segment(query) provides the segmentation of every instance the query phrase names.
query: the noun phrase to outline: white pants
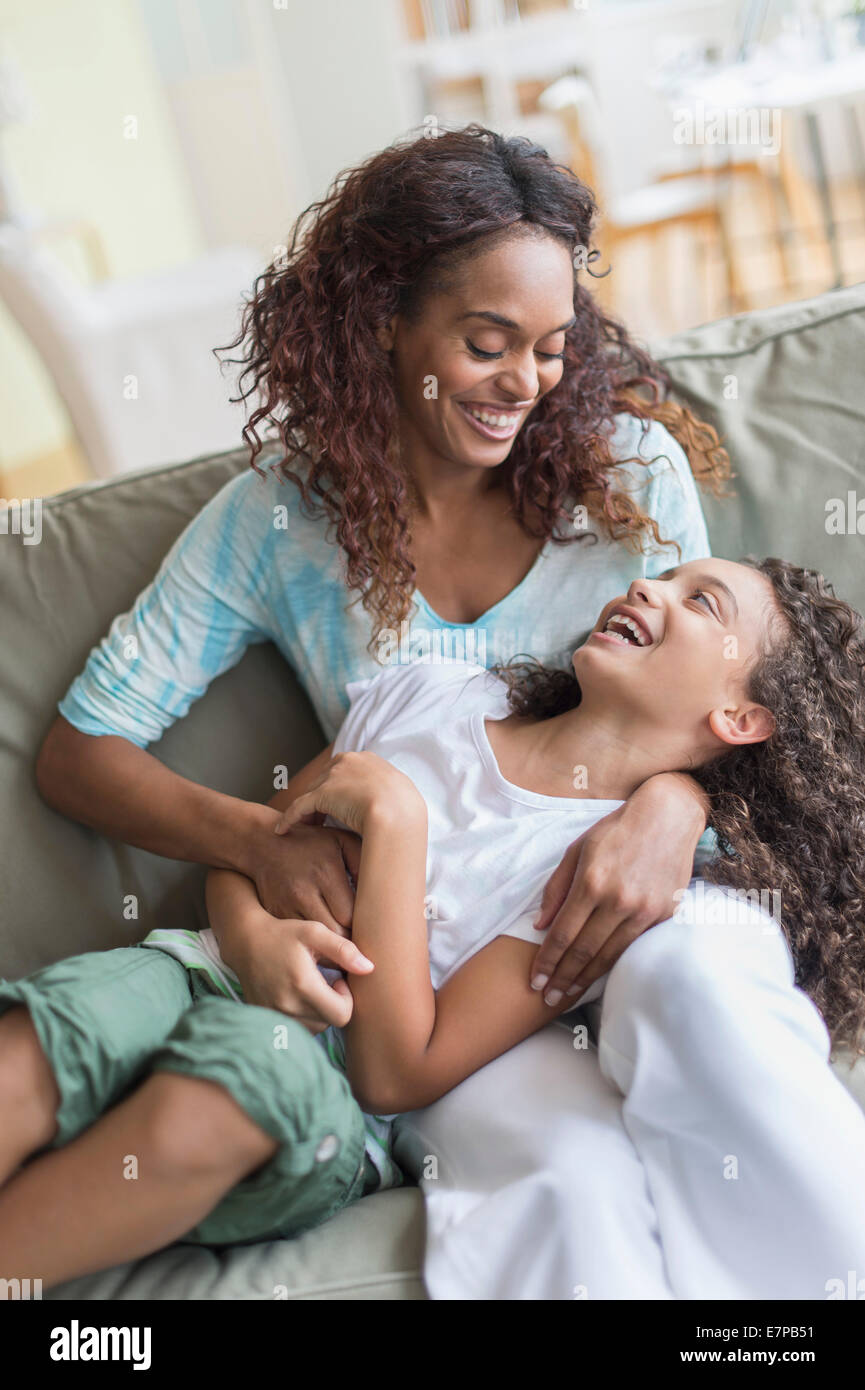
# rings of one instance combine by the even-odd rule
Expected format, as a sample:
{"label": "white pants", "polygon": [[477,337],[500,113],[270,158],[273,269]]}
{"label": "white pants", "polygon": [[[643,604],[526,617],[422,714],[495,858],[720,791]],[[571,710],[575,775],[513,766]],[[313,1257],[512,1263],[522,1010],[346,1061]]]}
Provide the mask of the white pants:
{"label": "white pants", "polygon": [[865,1114],[828,1065],[829,1035],[815,1006],[793,983],[793,963],[784,938],[770,917],[737,901],[732,893],[693,882],[676,916],[641,935],[590,993],[600,997],[597,1045],[582,1046],[579,1016],[554,1022],[476,1073],[436,1103],[398,1121],[397,1157],[420,1178],[427,1212],[426,1284],[433,1299],[827,1299],[838,1289],[865,1289],[865,1203]]}

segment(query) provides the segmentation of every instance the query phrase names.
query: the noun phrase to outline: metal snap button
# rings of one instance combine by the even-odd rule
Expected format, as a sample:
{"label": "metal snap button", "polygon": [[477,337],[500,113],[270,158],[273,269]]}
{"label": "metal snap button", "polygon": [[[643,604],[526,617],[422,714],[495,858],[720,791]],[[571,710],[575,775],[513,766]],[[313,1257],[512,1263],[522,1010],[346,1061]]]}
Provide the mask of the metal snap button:
{"label": "metal snap button", "polygon": [[316,1148],[315,1155],[316,1162],[323,1162],[332,1158],[339,1150],[340,1146],[340,1142],[338,1138],[335,1134],[329,1134],[323,1138]]}

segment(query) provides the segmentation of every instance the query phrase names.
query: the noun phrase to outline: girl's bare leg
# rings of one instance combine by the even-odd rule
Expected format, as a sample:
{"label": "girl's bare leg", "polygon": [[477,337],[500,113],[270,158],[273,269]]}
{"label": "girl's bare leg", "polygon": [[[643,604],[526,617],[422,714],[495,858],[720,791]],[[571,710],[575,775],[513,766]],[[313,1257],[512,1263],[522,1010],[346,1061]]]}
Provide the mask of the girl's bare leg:
{"label": "girl's bare leg", "polygon": [[225,1090],[214,1082],[159,1071],[67,1146],[35,1159],[0,1190],[0,1279],[41,1279],[44,1288],[154,1252],[184,1235],[208,1214],[231,1188],[274,1155],[278,1143],[255,1124]]}
{"label": "girl's bare leg", "polygon": [[4,1183],[29,1155],[50,1143],[56,1134],[56,1113],[60,1098],[53,1073],[43,1052],[27,1008],[15,1005],[0,1017],[0,1184]]}

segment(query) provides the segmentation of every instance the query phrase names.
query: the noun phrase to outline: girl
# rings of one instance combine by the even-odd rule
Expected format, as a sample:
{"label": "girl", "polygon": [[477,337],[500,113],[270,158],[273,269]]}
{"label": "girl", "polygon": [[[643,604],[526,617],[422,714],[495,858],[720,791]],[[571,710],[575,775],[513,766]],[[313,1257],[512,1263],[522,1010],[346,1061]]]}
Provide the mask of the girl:
{"label": "girl", "polygon": [[[517,1297],[819,1297],[865,1259],[865,1116],[826,1064],[831,1037],[864,1052],[865,958],[861,928],[865,839],[863,623],[818,577],[776,560],[743,564],[704,559],[631,584],[626,595],[607,603],[568,671],[512,667],[500,675],[457,663],[396,666],[353,688],[350,712],[335,742],[276,797],[276,831],[326,815],[362,838],[353,937],[375,968],[353,981],[354,1011],[344,1033],[318,1037],[342,1056],[356,1099],[304,1029],[273,1011],[216,997],[238,985],[208,941],[181,1003],[183,966],[157,942],[77,958],[0,989],[4,1094],[12,1087],[10,1050],[42,1101],[6,1114],[19,1159],[32,1150],[34,1133],[57,1150],[28,1164],[0,1193],[0,1275],[51,1282],[151,1251],[174,1238],[220,1243],[299,1231],[364,1192],[363,1111],[395,1113],[425,1107],[575,1006],[566,996],[552,1008],[525,980],[532,920],[551,865],[572,836],[659,772],[695,774],[709,795],[721,853],[706,877],[718,884],[780,890],[782,923],[718,889],[690,897],[683,913],[638,938],[590,993],[604,996],[600,1068],[624,1096],[630,1146],[576,1052],[572,1093],[551,1106],[546,1073],[532,1078],[547,1117],[577,1122],[549,1126],[543,1165],[504,1187],[493,1214],[467,1187],[461,1209],[474,1220],[474,1260],[457,1267],[474,1296],[501,1297],[517,1253],[527,1261]],[[258,920],[263,911],[250,880],[225,870],[212,872],[207,893],[214,931],[235,915]],[[194,1138],[196,1096],[210,1085],[248,1121],[224,1151],[222,1129]],[[324,1079],[331,1133],[310,1133],[311,1088]],[[650,986],[640,1000],[627,992],[630,975]],[[132,1084],[132,1093],[100,1120],[97,1116]],[[133,1158],[140,1167],[131,1186],[122,1170]],[[25,1044],[25,1009],[38,1042]],[[497,1161],[519,1166],[522,1154],[508,1151]],[[601,1208],[612,1230],[596,1227]]]}

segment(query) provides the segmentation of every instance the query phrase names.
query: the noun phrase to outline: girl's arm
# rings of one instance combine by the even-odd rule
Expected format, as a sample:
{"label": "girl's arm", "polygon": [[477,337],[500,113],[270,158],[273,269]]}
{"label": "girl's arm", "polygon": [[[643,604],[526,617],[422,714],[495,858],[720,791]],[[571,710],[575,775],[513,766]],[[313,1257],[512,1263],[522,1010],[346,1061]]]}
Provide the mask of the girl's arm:
{"label": "girl's arm", "polygon": [[344,1033],[348,1077],[359,1103],[368,1113],[390,1114],[426,1105],[573,1004],[570,1000],[555,1011],[528,984],[525,967],[534,946],[518,939],[501,938],[475,955],[436,995],[431,984],[424,909],[426,885],[427,820],[425,803],[409,778],[372,753],[348,753],[335,758],[318,785],[295,802],[280,822],[286,827],[310,815],[327,812],[363,835],[353,922],[353,941],[375,964],[374,972],[352,981],[353,1013]]}
{"label": "girl's arm", "polygon": [[[216,868],[208,874],[206,890],[208,917],[224,961],[239,977],[245,1001],[279,1009],[297,1019],[314,1034],[330,1024],[344,1025],[352,1013],[352,999],[347,985],[340,979],[330,986],[317,968],[320,961],[350,973],[367,971],[374,968],[351,941],[319,921],[276,917],[264,909],[255,884],[245,874]],[[280,842],[273,832],[281,811],[317,781],[331,760],[332,746],[327,747],[291,779],[261,810],[267,817],[267,833],[278,847]],[[357,868],[357,836],[334,829],[328,833],[337,838],[346,863],[353,873]],[[351,892],[346,878],[346,895]]]}
{"label": "girl's arm", "polygon": [[436,994],[431,986],[424,907],[426,852],[426,818],[394,808],[370,819],[363,840],[353,928],[354,943],[375,962],[375,972],[351,982],[354,1010],[345,1034],[347,1075],[358,1101],[368,1113],[393,1114],[424,1107],[574,1004],[568,999],[552,1010],[529,984],[527,966],[535,947],[519,938],[501,937],[477,953]]}
{"label": "girl's arm", "polygon": [[390,1105],[392,1092],[401,1092],[424,1059],[436,1021],[435,996],[431,983],[425,911],[427,839],[426,806],[418,794],[416,801],[402,804],[395,799],[378,807],[365,819],[352,930],[354,943],[375,965],[374,973],[352,982],[353,1013],[344,1033],[347,1075],[358,1101],[370,1113],[391,1114],[401,1107]]}

